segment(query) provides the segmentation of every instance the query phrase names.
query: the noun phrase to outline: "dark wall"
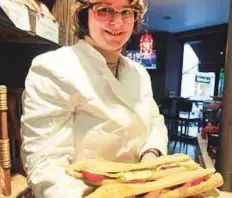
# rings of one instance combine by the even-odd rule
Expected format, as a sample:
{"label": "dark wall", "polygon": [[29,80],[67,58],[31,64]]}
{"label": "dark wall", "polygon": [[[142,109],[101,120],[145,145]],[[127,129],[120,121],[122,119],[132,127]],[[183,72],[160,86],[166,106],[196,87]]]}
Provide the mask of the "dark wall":
{"label": "dark wall", "polygon": [[[167,47],[166,62],[165,88],[165,94],[168,94],[169,91],[174,91],[178,95],[180,95],[182,70],[183,56],[183,47],[185,42],[196,41],[200,41],[202,42],[196,43],[198,50],[195,51],[200,60],[204,64],[200,64],[199,69],[200,72],[215,72],[216,76],[216,81],[215,88],[217,87],[218,81],[218,77],[220,69],[224,67],[226,50],[227,32],[228,27],[227,23],[222,25],[214,26],[180,33],[176,34],[169,34]],[[217,89],[215,89],[215,94],[217,94]],[[219,53],[223,50],[223,54]]]}
{"label": "dark wall", "polygon": [[[228,27],[225,23],[224,25],[215,26],[203,29],[199,29],[197,33],[196,30],[195,30],[191,32],[180,33],[176,35],[177,39],[183,42],[196,41],[200,41],[198,42],[190,42],[190,44],[197,55],[199,59],[202,64],[199,65],[199,71],[202,72],[218,72],[222,67],[223,69],[224,65],[226,51],[227,33]],[[223,52],[223,54],[220,53]]]}
{"label": "dark wall", "polygon": [[[194,48],[193,49],[199,58],[201,63],[197,69],[201,72],[215,72],[216,78],[214,95],[217,95],[217,89],[219,77],[219,73],[222,68],[224,68],[225,63],[226,47],[227,42],[228,24],[223,24],[221,25],[213,26],[185,32],[182,32],[174,35],[174,36],[179,43],[189,42],[194,41],[201,41],[199,42],[194,42],[190,45]],[[223,52],[223,54],[220,53]]]}
{"label": "dark wall", "polygon": [[[174,34],[166,32],[150,32],[153,34],[156,52],[157,54],[157,70],[148,70],[151,78],[152,85],[154,96],[154,98],[159,105],[165,95],[166,97],[169,91],[175,92],[177,96],[180,94],[181,82],[182,65],[183,59],[183,47],[185,42],[201,40],[203,44],[200,48],[201,54],[198,55],[205,58],[202,58],[208,62],[214,62],[214,66],[218,67],[217,68],[216,72],[216,86],[217,88],[218,76],[220,69],[224,67],[224,56],[219,57],[220,55],[220,51],[224,51],[224,55],[226,50],[227,29],[228,27],[227,24],[215,26]],[[127,49],[139,49],[139,41],[141,36],[141,35],[132,36],[131,40],[128,44]],[[204,72],[211,72],[212,68],[208,68],[204,67]]]}
{"label": "dark wall", "polygon": [[152,33],[154,34],[154,38],[156,45],[155,45],[157,60],[157,69],[155,70],[148,70],[149,75],[150,74],[153,92],[155,101],[158,103],[156,104],[160,104],[163,97],[165,93],[165,88],[166,68],[166,56],[168,44],[168,33],[166,32],[155,32],[157,33]]}
{"label": "dark wall", "polygon": [[[148,32],[153,35],[154,45],[154,49],[156,50],[157,62],[157,69],[153,70],[154,69],[149,69],[147,70],[150,76],[151,80],[154,97],[155,101],[159,104],[163,97],[165,93],[165,82],[166,62],[166,56],[168,44],[168,35],[170,35],[166,32]],[[127,49],[139,49],[140,39],[142,34],[132,36],[129,42],[128,41]]]}
{"label": "dark wall", "polygon": [[[182,55],[182,46],[176,39],[173,35],[167,32],[149,32],[153,35],[154,43],[154,49],[156,50],[157,60],[157,70],[147,70],[150,75],[151,79],[152,87],[155,101],[160,104],[165,95],[167,95],[168,91],[172,91],[179,92],[180,76],[181,65]],[[127,49],[139,49],[139,41],[141,37],[141,33],[140,35],[133,36],[128,44]]]}
{"label": "dark wall", "polygon": [[54,45],[22,44],[12,43],[8,43],[0,42],[0,68],[1,66],[0,75],[0,84],[5,85],[11,88],[24,88],[24,82],[33,58],[37,55],[50,50],[55,49],[58,47]]}
{"label": "dark wall", "polygon": [[165,69],[166,67],[165,84],[165,96],[167,96],[169,92],[173,92],[177,94],[175,95],[179,95],[180,94],[181,78],[182,68],[183,48],[183,43],[178,41],[173,34],[169,34],[168,38],[168,42],[166,58],[166,62]]}

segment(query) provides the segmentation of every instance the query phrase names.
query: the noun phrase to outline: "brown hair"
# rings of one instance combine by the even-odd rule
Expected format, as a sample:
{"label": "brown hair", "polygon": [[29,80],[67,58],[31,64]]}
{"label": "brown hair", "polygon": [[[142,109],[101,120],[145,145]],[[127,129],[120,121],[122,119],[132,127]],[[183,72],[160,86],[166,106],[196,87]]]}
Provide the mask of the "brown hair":
{"label": "brown hair", "polygon": [[[101,2],[103,0],[75,0],[75,1],[72,7],[72,11],[73,27],[75,34],[79,39],[83,39],[84,37],[85,36],[89,34],[88,25],[88,10],[90,5],[97,2]],[[144,4],[143,0],[129,0],[131,5],[132,6],[137,10],[138,10],[139,15],[137,16],[136,17],[137,20],[135,21],[134,28],[134,33],[138,32],[139,26],[141,23],[143,16],[144,15],[146,11],[146,7]]]}

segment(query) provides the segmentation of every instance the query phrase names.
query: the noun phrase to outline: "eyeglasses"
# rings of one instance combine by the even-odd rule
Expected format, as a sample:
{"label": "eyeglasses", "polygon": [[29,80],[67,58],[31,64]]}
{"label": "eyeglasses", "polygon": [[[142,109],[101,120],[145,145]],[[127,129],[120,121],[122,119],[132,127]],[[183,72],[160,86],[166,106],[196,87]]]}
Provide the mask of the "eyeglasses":
{"label": "eyeglasses", "polygon": [[138,19],[136,19],[139,13],[139,10],[137,10],[131,7],[126,8],[118,9],[113,8],[107,5],[103,5],[95,4],[96,5],[91,5],[91,7],[90,7],[93,11],[95,16],[98,20],[103,21],[112,20],[113,18],[116,14],[120,14],[120,15],[124,21],[128,23],[132,23],[136,21]]}

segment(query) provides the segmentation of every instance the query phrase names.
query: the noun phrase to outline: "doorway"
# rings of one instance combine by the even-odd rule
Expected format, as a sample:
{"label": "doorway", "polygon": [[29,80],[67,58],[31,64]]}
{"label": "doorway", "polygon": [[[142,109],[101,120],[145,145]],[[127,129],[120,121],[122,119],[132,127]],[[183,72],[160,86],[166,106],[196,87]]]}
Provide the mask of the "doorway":
{"label": "doorway", "polygon": [[[201,64],[199,57],[197,55],[194,50],[197,50],[197,48],[192,46],[197,46],[202,41],[192,41],[190,42],[185,42],[184,46],[183,57],[182,73],[181,84],[181,91],[180,96],[188,99],[193,100],[193,106],[190,115],[191,118],[202,118],[202,113],[203,105],[204,101],[207,101],[212,100],[212,96],[214,95],[215,81],[215,73],[213,72],[199,72],[199,64]],[[191,126],[190,129],[189,134],[192,136],[196,137],[198,132],[198,127],[196,126]],[[184,117],[188,116],[183,113],[181,113],[180,117]]]}
{"label": "doorway", "polygon": [[213,72],[199,72],[198,66],[201,63],[199,59],[192,46],[194,44],[202,42],[200,41],[195,41],[193,42],[186,42],[184,45],[183,58],[181,88],[181,97],[189,98],[192,100],[200,100],[198,101],[212,100],[211,96],[215,95],[214,94],[215,82],[215,73]]}

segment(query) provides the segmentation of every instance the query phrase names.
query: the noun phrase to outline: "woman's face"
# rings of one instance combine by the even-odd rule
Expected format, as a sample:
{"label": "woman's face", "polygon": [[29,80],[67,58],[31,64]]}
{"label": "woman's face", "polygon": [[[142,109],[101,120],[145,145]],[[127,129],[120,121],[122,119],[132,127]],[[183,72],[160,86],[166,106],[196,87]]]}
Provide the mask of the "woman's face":
{"label": "woman's face", "polygon": [[88,22],[89,32],[92,39],[97,43],[99,47],[105,50],[111,51],[115,51],[121,48],[127,42],[131,35],[133,31],[134,23],[134,14],[133,10],[127,7],[130,7],[129,0],[104,0],[99,2],[89,10],[89,17]]}

